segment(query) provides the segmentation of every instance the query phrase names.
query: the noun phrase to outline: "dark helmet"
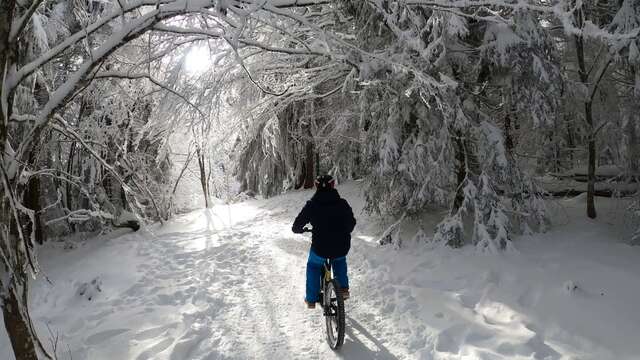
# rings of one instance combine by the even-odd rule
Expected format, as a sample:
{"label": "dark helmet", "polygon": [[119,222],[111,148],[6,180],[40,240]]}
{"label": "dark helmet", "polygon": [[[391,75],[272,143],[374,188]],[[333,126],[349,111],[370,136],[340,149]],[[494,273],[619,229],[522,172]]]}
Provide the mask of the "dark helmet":
{"label": "dark helmet", "polygon": [[315,185],[318,190],[324,190],[333,189],[335,185],[335,180],[329,175],[322,175],[317,177],[315,181]]}

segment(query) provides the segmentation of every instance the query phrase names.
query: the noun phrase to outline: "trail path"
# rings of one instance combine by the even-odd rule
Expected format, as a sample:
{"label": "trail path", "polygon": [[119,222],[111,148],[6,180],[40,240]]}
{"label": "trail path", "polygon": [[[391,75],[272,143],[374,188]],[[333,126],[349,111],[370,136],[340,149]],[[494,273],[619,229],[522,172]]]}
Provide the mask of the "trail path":
{"label": "trail path", "polygon": [[[374,313],[369,316],[354,315],[348,318],[348,332],[343,351],[334,353],[325,343],[324,320],[320,310],[307,310],[303,304],[306,258],[309,246],[309,237],[292,234],[290,214],[286,211],[240,205],[200,211],[180,217],[169,225],[147,233],[133,234],[109,240],[110,245],[84,250],[113,265],[102,279],[103,292],[90,302],[78,298],[59,299],[54,290],[36,301],[55,306],[65,303],[78,308],[51,316],[51,311],[40,308],[36,316],[63,332],[62,341],[69,341],[72,359],[172,359],[327,359],[347,357],[353,359],[396,359],[398,354],[393,354],[385,347],[382,334],[371,334],[368,329],[377,327]],[[126,267],[135,274],[126,286],[108,284],[117,282],[119,261]],[[347,305],[351,312],[360,305],[357,297]],[[351,270],[356,285],[358,265]],[[77,267],[82,269],[84,260],[78,260]],[[96,273],[105,272],[93,268]]]}
{"label": "trail path", "polygon": [[[148,359],[171,360],[256,359],[353,359],[357,360],[422,359],[504,359],[569,360],[636,359],[640,346],[634,339],[640,331],[640,316],[633,306],[640,288],[639,249],[612,242],[610,225],[598,223],[570,223],[556,231],[518,243],[519,254],[478,255],[473,249],[433,249],[407,241],[403,250],[375,247],[370,235],[379,232],[375,220],[360,215],[348,260],[352,297],[347,303],[347,334],[343,348],[334,353],[325,342],[324,321],[320,310],[307,310],[303,303],[305,273],[309,236],[290,233],[291,221],[311,193],[299,192],[267,200],[255,200],[230,206],[222,205],[184,215],[163,226],[108,239],[80,239],[74,249],[63,249],[62,243],[41,249],[42,266],[51,283],[39,278],[32,289],[32,312],[41,336],[58,335],[59,359],[90,360]],[[356,187],[343,192],[358,215],[363,204]],[[79,294],[79,286],[98,278],[101,290]],[[0,350],[9,344],[0,333]],[[578,284],[577,290],[567,289],[568,284]],[[8,359],[1,350],[0,360]]]}
{"label": "trail path", "polygon": [[[290,235],[290,224],[283,218],[278,221],[277,216],[261,213],[250,220],[233,224],[230,228],[218,229],[212,212],[205,212],[207,229],[199,232],[170,232],[157,237],[148,251],[149,265],[145,265],[144,275],[132,289],[136,293],[130,300],[141,299],[144,303],[133,303],[133,307],[179,306],[182,310],[181,319],[172,325],[140,332],[134,336],[146,344],[146,349],[137,358],[155,358],[162,351],[169,359],[325,359],[338,357],[324,342],[323,319],[319,310],[311,311],[304,309],[302,301],[308,239]],[[364,331],[360,333],[350,330],[343,355],[358,359],[393,359],[380,342]],[[350,329],[364,329],[356,319],[350,318]],[[368,347],[363,344],[376,341],[381,347]],[[358,306],[356,300],[349,305]]]}

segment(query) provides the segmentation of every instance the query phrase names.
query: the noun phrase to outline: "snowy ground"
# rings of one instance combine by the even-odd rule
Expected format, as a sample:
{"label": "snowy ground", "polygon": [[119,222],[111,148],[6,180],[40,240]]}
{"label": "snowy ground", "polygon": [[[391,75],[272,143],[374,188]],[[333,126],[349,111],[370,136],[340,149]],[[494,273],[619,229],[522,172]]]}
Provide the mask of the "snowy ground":
{"label": "snowy ground", "polygon": [[[258,200],[186,214],[167,225],[117,237],[78,240],[74,249],[64,249],[62,244],[49,244],[41,250],[42,267],[51,284],[41,276],[32,287],[31,307],[42,337],[57,334],[60,359],[325,359],[640,359],[640,311],[636,311],[640,292],[640,247],[631,247],[620,242],[622,206],[601,198],[599,221],[589,221],[582,216],[584,205],[581,199],[554,202],[556,225],[549,233],[515,240],[518,252],[498,255],[476,254],[473,249],[451,250],[407,242],[402,250],[376,247],[372,241],[379,229],[367,216],[359,215],[349,262],[353,296],[347,303],[347,338],[342,350],[333,353],[325,343],[321,310],[309,311],[302,304],[308,238],[290,233],[291,221],[311,192],[298,192],[266,200]],[[358,213],[363,201],[354,183],[339,188]],[[7,336],[0,332],[0,360],[10,359]]]}

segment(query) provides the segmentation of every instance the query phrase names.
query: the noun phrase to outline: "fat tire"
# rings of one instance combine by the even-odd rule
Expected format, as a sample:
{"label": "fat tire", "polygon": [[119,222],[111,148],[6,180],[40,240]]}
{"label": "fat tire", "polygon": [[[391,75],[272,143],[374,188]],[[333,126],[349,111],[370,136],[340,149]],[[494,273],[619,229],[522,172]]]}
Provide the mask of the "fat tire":
{"label": "fat tire", "polygon": [[335,319],[337,324],[336,335],[334,333],[331,321],[332,316],[326,316],[325,318],[327,337],[327,341],[332,350],[337,350],[344,344],[345,328],[345,314],[344,301],[342,297],[342,294],[339,290],[336,280],[332,279],[330,282],[326,283],[326,287],[324,292],[323,307],[330,307],[332,294],[336,299],[336,314]]}

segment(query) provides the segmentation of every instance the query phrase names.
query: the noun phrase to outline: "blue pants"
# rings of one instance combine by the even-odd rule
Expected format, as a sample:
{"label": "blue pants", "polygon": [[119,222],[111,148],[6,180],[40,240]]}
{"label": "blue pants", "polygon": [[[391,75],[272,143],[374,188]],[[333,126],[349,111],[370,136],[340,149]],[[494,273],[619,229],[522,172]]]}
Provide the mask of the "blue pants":
{"label": "blue pants", "polygon": [[[319,297],[320,287],[320,283],[322,276],[322,269],[325,259],[319,256],[310,249],[307,265],[306,292],[306,302],[317,302]],[[346,256],[337,258],[331,260],[333,273],[340,287],[345,288],[349,287],[347,272],[347,267]]]}

